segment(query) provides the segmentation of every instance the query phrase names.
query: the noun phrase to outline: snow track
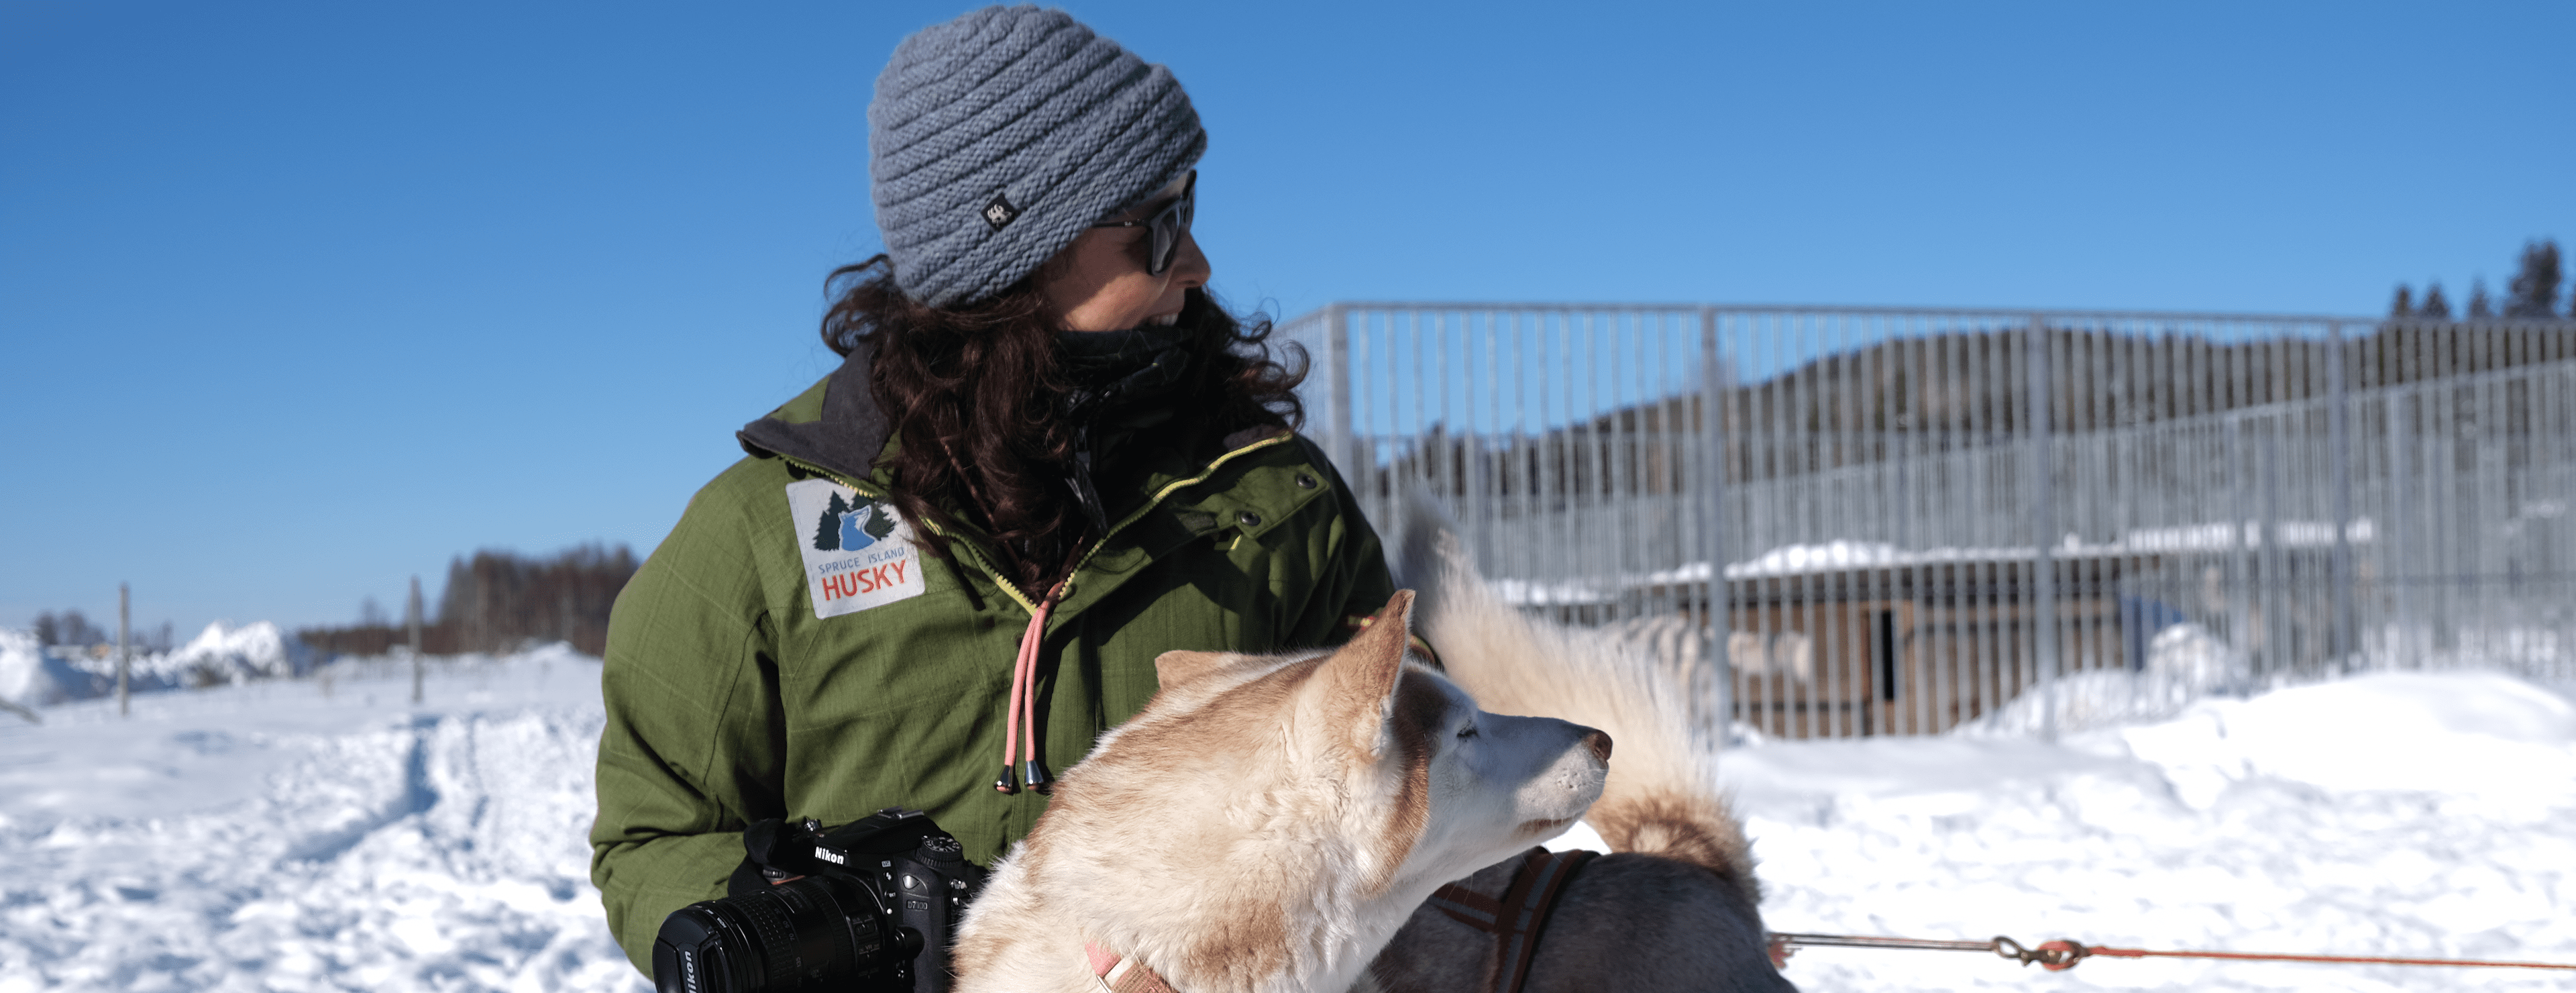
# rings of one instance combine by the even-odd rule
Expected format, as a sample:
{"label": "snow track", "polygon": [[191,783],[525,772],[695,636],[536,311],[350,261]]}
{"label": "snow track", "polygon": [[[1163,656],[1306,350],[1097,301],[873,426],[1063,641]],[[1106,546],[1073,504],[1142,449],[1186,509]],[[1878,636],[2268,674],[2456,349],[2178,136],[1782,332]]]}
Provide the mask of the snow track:
{"label": "snow track", "polygon": [[313,680],[138,697],[134,719],[118,722],[110,702],[49,709],[48,724],[0,734],[0,785],[10,788],[0,827],[0,989],[233,990],[636,990],[646,986],[610,940],[587,870],[593,756],[603,717],[596,700],[597,662],[558,652],[452,664],[429,682],[429,708],[407,708],[408,676],[339,681],[327,699]]}

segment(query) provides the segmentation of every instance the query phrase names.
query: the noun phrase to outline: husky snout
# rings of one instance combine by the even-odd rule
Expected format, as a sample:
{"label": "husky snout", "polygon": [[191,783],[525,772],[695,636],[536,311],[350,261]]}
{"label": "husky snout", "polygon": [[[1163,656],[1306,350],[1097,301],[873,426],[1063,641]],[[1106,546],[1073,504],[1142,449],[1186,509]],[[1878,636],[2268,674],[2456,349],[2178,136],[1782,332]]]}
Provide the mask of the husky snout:
{"label": "husky snout", "polygon": [[1489,717],[1497,726],[1497,738],[1522,745],[1521,773],[1515,790],[1515,804],[1524,823],[1541,824],[1576,821],[1599,798],[1605,785],[1611,741],[1608,735],[1596,729],[1555,718],[1533,717]]}

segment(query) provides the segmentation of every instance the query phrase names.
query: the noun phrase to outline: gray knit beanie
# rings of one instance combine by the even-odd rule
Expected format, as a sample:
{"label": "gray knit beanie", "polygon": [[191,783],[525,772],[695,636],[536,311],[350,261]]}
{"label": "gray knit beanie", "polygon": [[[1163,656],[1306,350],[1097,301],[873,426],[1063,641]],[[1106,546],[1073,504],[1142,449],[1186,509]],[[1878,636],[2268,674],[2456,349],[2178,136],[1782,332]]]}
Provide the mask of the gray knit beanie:
{"label": "gray knit beanie", "polygon": [[1205,134],[1186,94],[1166,67],[1149,64],[1060,11],[1025,6],[985,8],[915,33],[900,43],[878,81],[869,111],[872,190],[877,219],[901,289],[923,304],[945,306],[982,300],[1029,274],[1101,217],[1171,182],[1196,164],[1205,148]]}

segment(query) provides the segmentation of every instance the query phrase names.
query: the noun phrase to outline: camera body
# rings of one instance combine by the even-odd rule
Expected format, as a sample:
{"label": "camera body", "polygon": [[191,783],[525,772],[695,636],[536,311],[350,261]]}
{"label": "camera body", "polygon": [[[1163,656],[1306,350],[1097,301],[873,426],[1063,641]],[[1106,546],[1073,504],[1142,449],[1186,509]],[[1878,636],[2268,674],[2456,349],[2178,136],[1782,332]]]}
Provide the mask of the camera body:
{"label": "camera body", "polygon": [[724,993],[825,988],[943,993],[951,987],[946,955],[961,913],[982,886],[984,872],[964,859],[961,845],[918,810],[889,809],[832,829],[810,819],[797,826],[774,820],[754,824],[744,835],[749,856],[725,898],[692,904],[666,917],[653,948],[654,979],[659,993]]}

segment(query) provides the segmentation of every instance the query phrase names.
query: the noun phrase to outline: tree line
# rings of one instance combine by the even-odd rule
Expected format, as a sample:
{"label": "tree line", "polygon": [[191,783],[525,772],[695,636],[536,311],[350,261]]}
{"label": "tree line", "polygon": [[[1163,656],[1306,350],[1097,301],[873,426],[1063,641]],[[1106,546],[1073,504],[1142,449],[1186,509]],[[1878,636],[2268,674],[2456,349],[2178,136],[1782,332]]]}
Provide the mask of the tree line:
{"label": "tree line", "polygon": [[[589,543],[540,558],[505,550],[486,549],[452,559],[434,617],[423,617],[420,648],[425,653],[500,652],[552,641],[569,642],[576,650],[593,655],[604,653],[609,613],[620,590],[641,564],[626,546]],[[310,647],[334,654],[372,655],[385,653],[408,641],[407,625],[399,618],[388,618],[371,598],[361,609],[360,623],[344,627],[314,627],[295,632]]]}
{"label": "tree line", "polygon": [[[74,609],[58,613],[40,612],[35,619],[33,632],[42,646],[90,646],[114,643],[114,634],[89,621],[81,611]],[[140,652],[160,652],[169,650],[174,646],[172,625],[166,621],[154,628],[137,627],[129,632],[131,648]]]}
{"label": "tree line", "polygon": [[[2549,319],[2576,319],[2576,299],[2572,299],[2563,315],[2556,304],[2562,277],[2561,255],[2554,239],[2545,239],[2525,243],[2500,313],[2482,278],[2473,281],[2463,318]],[[2428,283],[2422,299],[2416,299],[2407,283],[2397,285],[2389,311],[2390,318],[2451,318],[2455,314],[2438,281]]]}

